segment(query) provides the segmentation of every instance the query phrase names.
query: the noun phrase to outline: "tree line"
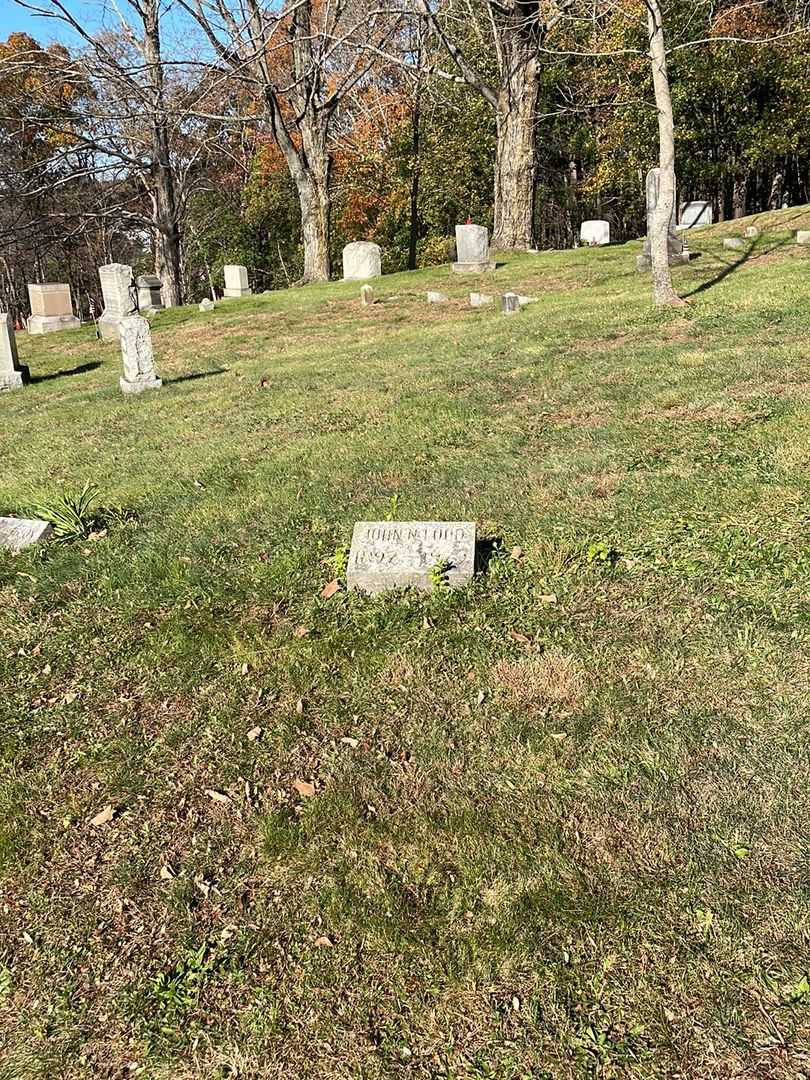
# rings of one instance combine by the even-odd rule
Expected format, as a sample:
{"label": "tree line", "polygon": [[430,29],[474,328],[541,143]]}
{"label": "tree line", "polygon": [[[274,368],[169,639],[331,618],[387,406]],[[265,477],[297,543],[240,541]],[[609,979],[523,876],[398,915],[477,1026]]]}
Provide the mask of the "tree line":
{"label": "tree line", "polygon": [[490,227],[494,251],[571,247],[583,218],[605,217],[618,241],[644,234],[644,175],[651,166],[661,167],[658,207],[651,232],[654,297],[658,303],[677,303],[667,261],[667,231],[676,200],[707,198],[719,219],[809,201],[810,132],[804,118],[810,101],[806,13],[801,0],[132,0],[112,10],[99,2],[93,21],[72,0],[20,4],[43,19],[43,42],[56,27],[62,44],[44,44],[25,32],[0,43],[0,300],[18,318],[26,314],[28,281],[67,280],[84,315],[100,303],[96,267],[105,262],[128,262],[162,279],[166,304],[177,305],[215,290],[225,262],[246,263],[258,289],[328,280],[349,239],[375,239],[384,249],[384,270],[442,263],[449,258],[454,225],[469,218]]}

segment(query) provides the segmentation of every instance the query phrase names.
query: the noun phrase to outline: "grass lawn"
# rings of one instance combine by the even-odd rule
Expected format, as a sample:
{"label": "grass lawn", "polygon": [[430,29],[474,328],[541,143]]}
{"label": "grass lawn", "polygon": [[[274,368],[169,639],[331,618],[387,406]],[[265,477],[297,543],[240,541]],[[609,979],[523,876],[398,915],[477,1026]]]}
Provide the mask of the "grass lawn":
{"label": "grass lawn", "polygon": [[[740,222],[691,234],[700,258],[674,274],[688,308],[656,312],[630,246],[509,258],[483,283],[450,277],[447,267],[381,278],[374,307],[361,308],[357,284],[334,284],[161,313],[152,326],[163,390],[132,399],[119,394],[119,351],[83,330],[19,342],[34,383],[0,399],[0,513],[19,513],[90,481],[101,489],[107,533],[88,541],[0,555],[0,1080],[270,1078],[504,1080],[581,1077],[790,1078],[810,1077],[809,519],[810,439],[810,250],[793,246],[789,229],[810,223],[810,209],[765,217],[763,235],[738,254],[720,246]],[[496,548],[486,571],[464,590],[426,595],[319,595],[342,561],[356,519],[471,519]],[[529,292],[540,300],[513,318],[465,305],[469,288]],[[450,303],[427,306],[425,289],[449,291]]]}

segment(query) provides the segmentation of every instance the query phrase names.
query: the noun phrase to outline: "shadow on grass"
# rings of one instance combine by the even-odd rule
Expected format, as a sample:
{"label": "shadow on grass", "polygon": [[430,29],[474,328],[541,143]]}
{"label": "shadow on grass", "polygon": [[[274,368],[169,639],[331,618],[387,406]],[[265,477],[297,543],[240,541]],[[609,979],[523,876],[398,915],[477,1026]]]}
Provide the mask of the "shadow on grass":
{"label": "shadow on grass", "polygon": [[228,372],[230,370],[226,368],[202,372],[198,372],[163,380],[163,384],[166,386],[202,379]]}
{"label": "shadow on grass", "polygon": [[755,239],[746,251],[744,251],[739,259],[724,266],[722,270],[714,277],[697,286],[688,293],[683,295],[684,299],[697,295],[712,288],[749,261],[753,257],[760,257],[771,253],[791,243],[788,239],[774,243],[766,249],[758,247],[758,243]]}
{"label": "shadow on grass", "polygon": [[83,374],[101,367],[101,361],[88,362],[71,369],[65,369],[45,375],[30,375],[29,382],[32,384],[49,381],[59,378]]}

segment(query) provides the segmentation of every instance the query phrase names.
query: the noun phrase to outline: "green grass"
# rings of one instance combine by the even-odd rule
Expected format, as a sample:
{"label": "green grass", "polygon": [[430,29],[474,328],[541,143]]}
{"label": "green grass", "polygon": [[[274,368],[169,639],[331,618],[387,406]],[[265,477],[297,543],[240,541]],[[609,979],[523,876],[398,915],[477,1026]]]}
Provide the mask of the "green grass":
{"label": "green grass", "polygon": [[[763,219],[767,231],[740,255],[720,246],[738,222],[691,234],[700,258],[674,274],[688,308],[657,312],[633,263],[638,245],[510,258],[483,285],[450,278],[446,268],[381,278],[374,308],[360,307],[358,286],[338,283],[159,314],[152,332],[164,389],[131,400],[118,392],[119,352],[84,331],[19,342],[35,382],[0,399],[0,513],[19,513],[94,484],[100,524],[88,537],[0,559],[0,1078],[442,1078],[450,1080],[586,1077],[796,1078],[810,1074],[808,800],[810,373],[809,258],[788,233],[808,216],[795,210]],[[398,518],[472,520],[496,546],[487,571],[461,592],[320,598],[356,520],[386,517],[395,498]],[[518,317],[465,307],[464,292],[476,287],[538,296]],[[426,288],[449,291],[451,303],[427,306]],[[90,824],[109,805],[113,820]]]}

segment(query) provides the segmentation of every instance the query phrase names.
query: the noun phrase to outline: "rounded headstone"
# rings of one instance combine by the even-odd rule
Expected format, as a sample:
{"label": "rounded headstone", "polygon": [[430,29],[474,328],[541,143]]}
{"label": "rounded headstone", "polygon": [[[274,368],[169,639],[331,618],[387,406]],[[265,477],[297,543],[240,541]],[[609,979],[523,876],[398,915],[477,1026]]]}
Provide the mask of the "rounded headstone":
{"label": "rounded headstone", "polygon": [[344,247],[342,255],[343,263],[343,280],[364,280],[381,276],[381,248],[376,243],[361,241],[348,244]]}

